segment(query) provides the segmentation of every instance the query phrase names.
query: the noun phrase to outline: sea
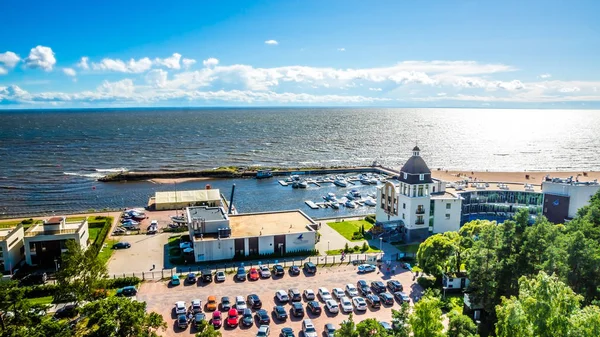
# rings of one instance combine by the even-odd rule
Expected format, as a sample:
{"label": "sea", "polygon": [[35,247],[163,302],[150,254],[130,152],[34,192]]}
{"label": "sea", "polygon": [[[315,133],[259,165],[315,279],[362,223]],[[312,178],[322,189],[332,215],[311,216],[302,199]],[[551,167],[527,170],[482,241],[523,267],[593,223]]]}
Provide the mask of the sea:
{"label": "sea", "polygon": [[[357,108],[146,108],[141,109],[112,109],[0,111],[0,217],[61,214],[110,208],[144,207],[155,191],[197,189],[210,184],[212,188],[219,188],[228,197],[232,185],[237,184],[234,202],[239,212],[255,212],[273,210],[300,209],[317,218],[369,213],[369,208],[312,210],[303,204],[305,200],[320,201],[329,191],[341,195],[346,192],[334,186],[310,187],[303,191],[280,186],[275,179],[231,179],[189,182],[174,184],[156,184],[149,182],[101,183],[96,180],[106,174],[119,171],[208,169],[224,166],[298,167],[368,165],[375,161],[387,167],[398,168],[410,157],[412,148],[417,144],[430,169],[482,170],[497,171],[600,170],[600,110],[443,109]],[[360,189],[363,194],[374,192],[375,186],[348,186]]]}

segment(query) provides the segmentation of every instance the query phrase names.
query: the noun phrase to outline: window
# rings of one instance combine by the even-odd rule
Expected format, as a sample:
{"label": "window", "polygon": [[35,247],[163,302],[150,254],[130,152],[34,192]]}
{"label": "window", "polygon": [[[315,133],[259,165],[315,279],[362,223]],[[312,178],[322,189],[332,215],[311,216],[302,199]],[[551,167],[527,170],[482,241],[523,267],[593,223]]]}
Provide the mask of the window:
{"label": "window", "polygon": [[446,205],[446,209],[451,209],[451,203],[447,203]]}
{"label": "window", "polygon": [[405,219],[405,214],[403,212],[402,217],[402,219]]}
{"label": "window", "polygon": [[419,185],[418,188],[418,196],[421,197],[424,195],[424,190],[423,185]]}
{"label": "window", "polygon": [[422,181],[424,180],[424,174],[420,174],[419,176],[419,180]]}
{"label": "window", "polygon": [[403,209],[406,209],[406,203],[403,203]]}
{"label": "window", "polygon": [[407,173],[404,173],[403,176],[404,179],[407,179],[407,175],[408,177]]}
{"label": "window", "polygon": [[445,214],[446,221],[447,220],[451,219],[450,218],[450,214],[446,213],[448,214]]}

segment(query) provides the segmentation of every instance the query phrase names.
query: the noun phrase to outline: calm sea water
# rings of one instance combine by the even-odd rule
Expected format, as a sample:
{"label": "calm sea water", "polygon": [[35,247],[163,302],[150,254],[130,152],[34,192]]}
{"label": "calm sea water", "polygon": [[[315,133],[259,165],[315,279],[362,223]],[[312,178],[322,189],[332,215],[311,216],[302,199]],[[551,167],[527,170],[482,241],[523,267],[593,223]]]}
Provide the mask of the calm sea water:
{"label": "calm sea water", "polygon": [[[71,212],[110,207],[143,206],[156,190],[172,190],[175,186],[146,183],[99,183],[94,179],[115,169],[144,170],[199,169],[233,165],[295,166],[364,165],[376,160],[387,166],[398,168],[408,158],[415,143],[421,147],[423,156],[431,168],[503,171],[542,170],[600,170],[600,110],[539,110],[316,108],[258,109],[169,109],[0,111],[0,217],[30,214]],[[244,212],[300,208],[315,216],[329,216],[347,212],[361,214],[365,209],[335,211],[331,210],[310,211],[302,202],[308,199],[316,201],[334,187],[293,190],[279,186],[275,180],[259,181],[249,180],[222,180],[210,182],[212,186],[228,190],[234,181],[237,185],[236,206]],[[204,188],[205,182],[178,183],[177,189]]]}

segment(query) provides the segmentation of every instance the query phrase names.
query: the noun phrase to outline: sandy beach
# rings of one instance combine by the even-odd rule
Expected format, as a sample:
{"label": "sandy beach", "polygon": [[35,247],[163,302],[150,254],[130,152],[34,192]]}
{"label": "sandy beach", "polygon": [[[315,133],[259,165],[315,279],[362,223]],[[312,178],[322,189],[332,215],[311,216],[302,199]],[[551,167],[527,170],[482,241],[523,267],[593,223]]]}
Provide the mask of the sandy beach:
{"label": "sandy beach", "polygon": [[523,183],[540,184],[545,176],[560,178],[566,178],[570,177],[579,178],[579,181],[592,181],[595,179],[600,179],[600,172],[581,171],[577,172],[537,171],[507,172],[491,172],[487,171],[483,172],[477,171],[432,171],[432,176],[437,179],[453,182],[455,181],[467,179],[488,182],[504,182]]}

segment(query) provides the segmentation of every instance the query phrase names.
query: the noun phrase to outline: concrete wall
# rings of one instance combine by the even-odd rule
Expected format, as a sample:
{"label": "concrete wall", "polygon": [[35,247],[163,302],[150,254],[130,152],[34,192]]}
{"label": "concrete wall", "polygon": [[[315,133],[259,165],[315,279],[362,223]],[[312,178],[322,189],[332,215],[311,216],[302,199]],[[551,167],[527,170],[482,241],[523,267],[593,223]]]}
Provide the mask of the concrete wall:
{"label": "concrete wall", "polygon": [[232,259],[235,254],[234,247],[235,243],[234,239],[228,238],[229,239],[194,241],[194,251],[196,262],[205,261]]}
{"label": "concrete wall", "polygon": [[271,254],[275,252],[274,247],[274,236],[269,235],[271,236],[262,236],[258,238],[258,244],[259,254]]}
{"label": "concrete wall", "polygon": [[[300,233],[294,233],[286,234],[285,240],[286,248],[286,252],[292,252],[302,250],[311,250],[315,249],[316,239],[316,232],[312,231]],[[300,239],[300,234],[302,236]]]}
{"label": "concrete wall", "polygon": [[74,240],[80,245],[83,250],[87,249],[88,245],[89,234],[89,230],[87,220],[78,231],[74,233],[63,234],[47,235],[42,234],[33,236],[28,236],[24,237],[25,255],[26,263],[32,266],[32,261],[30,247],[30,243],[35,242],[46,242],[51,241],[70,240]]}
{"label": "concrete wall", "polygon": [[[460,229],[461,217],[462,200],[458,198],[446,199],[434,199],[433,233],[442,233],[450,231],[457,231]],[[450,214],[450,219],[446,219],[446,214]],[[448,204],[450,204],[451,209],[447,209]]]}
{"label": "concrete wall", "polygon": [[6,238],[6,239],[0,242],[0,247],[2,251],[4,267],[4,271],[8,271],[10,272],[17,267],[19,263],[23,260],[24,256],[21,252],[21,248],[23,247],[23,241],[24,231],[21,224],[13,230]]}
{"label": "concrete wall", "polygon": [[542,182],[542,189],[543,193],[555,194],[556,195],[570,196],[570,199],[568,215],[571,218],[575,217],[578,209],[588,204],[591,197],[600,190],[600,185],[590,185],[568,184],[548,182]]}

